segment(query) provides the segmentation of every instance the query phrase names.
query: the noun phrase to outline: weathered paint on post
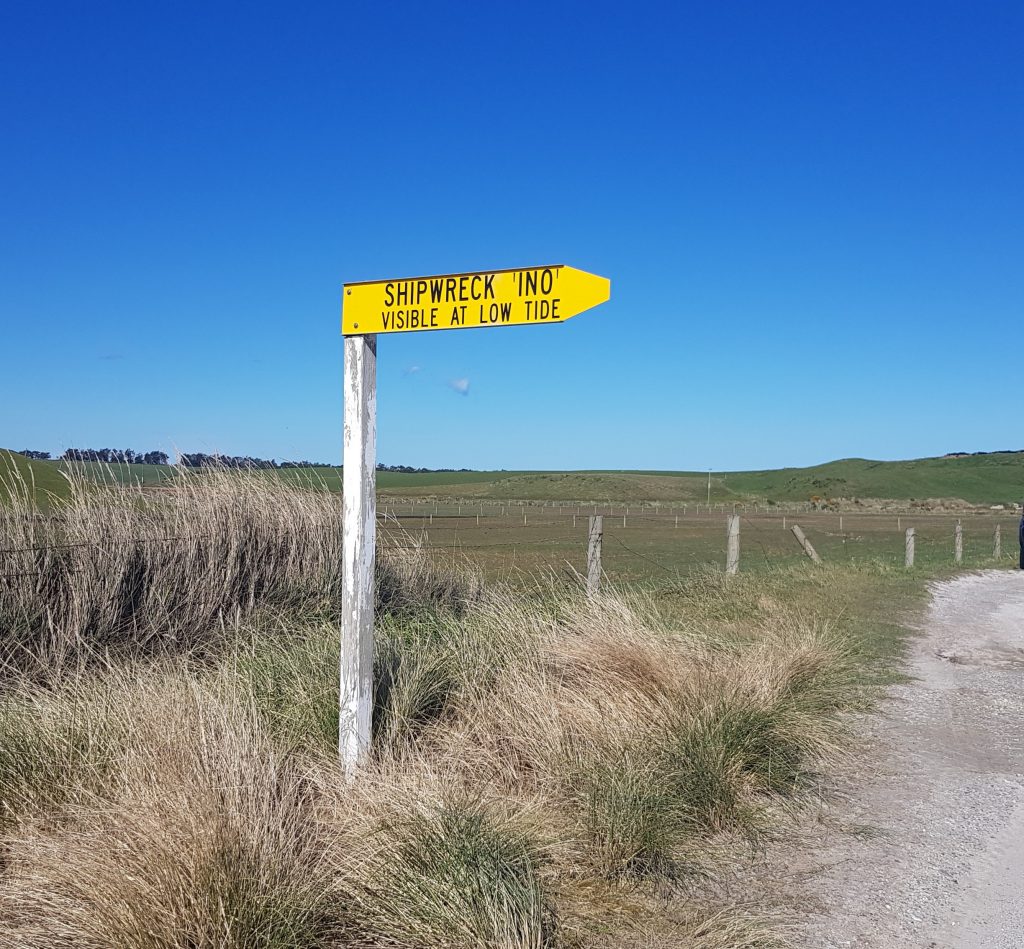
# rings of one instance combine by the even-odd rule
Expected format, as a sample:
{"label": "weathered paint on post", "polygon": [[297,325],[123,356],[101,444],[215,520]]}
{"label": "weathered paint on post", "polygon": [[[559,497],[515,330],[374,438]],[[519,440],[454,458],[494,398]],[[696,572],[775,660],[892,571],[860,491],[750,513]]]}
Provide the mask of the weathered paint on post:
{"label": "weathered paint on post", "polygon": [[799,525],[793,524],[791,531],[803,548],[808,557],[815,563],[821,564],[822,560],[815,550],[811,543],[802,530]]}
{"label": "weathered paint on post", "polygon": [[376,336],[346,336],[344,343],[344,433],[342,486],[343,490],[343,573],[341,637],[339,730],[339,753],[343,770],[351,777],[369,749],[372,722],[374,586],[376,520],[375,470],[376,448]]}
{"label": "weathered paint on post", "polygon": [[599,592],[602,569],[603,515],[590,516],[589,523],[589,529],[587,563],[587,591],[590,596]]}
{"label": "weathered paint on post", "polygon": [[740,554],[740,530],[739,515],[730,515],[727,519],[727,544],[726,575],[738,574]]}
{"label": "weathered paint on post", "polygon": [[914,566],[915,558],[916,534],[915,528],[911,527],[906,529],[905,540],[905,567],[909,568]]}

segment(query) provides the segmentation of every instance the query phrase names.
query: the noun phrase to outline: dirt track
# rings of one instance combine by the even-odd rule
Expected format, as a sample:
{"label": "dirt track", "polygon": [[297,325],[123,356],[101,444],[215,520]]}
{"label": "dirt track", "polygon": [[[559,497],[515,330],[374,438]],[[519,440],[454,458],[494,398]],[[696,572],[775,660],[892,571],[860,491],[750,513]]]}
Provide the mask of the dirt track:
{"label": "dirt track", "polygon": [[1020,949],[1024,940],[1024,572],[990,571],[936,584],[921,637],[912,643],[908,671],[915,681],[893,688],[879,713],[867,719],[869,754],[842,779],[841,800],[824,822],[825,831],[812,842],[813,849],[779,870],[790,892],[810,915],[795,943],[816,949],[859,946],[874,949]]}

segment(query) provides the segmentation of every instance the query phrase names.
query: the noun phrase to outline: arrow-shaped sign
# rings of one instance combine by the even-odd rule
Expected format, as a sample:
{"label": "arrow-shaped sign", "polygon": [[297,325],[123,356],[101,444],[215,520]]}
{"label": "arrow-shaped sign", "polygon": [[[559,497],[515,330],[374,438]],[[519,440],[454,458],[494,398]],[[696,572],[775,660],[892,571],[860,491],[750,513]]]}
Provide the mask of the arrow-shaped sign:
{"label": "arrow-shaped sign", "polygon": [[465,273],[346,284],[343,292],[342,333],[349,335],[521,325],[542,325],[562,322],[610,299],[610,283],[608,279],[563,265],[545,267]]}

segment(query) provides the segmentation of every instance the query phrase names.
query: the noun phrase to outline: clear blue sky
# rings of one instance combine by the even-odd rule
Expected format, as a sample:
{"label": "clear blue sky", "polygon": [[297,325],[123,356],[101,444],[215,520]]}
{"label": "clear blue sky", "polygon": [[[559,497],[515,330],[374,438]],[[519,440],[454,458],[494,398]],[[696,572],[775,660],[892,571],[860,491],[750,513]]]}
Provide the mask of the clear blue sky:
{"label": "clear blue sky", "polygon": [[424,4],[6,3],[0,16],[0,347],[0,445],[16,448],[133,447],[339,461],[341,422],[340,286],[344,281],[563,262],[610,277],[613,301],[562,326],[394,335],[379,338],[379,459],[387,463],[485,468],[743,468],[806,464],[842,456],[903,457],[1023,446],[1024,190],[1024,3],[984,3]]}

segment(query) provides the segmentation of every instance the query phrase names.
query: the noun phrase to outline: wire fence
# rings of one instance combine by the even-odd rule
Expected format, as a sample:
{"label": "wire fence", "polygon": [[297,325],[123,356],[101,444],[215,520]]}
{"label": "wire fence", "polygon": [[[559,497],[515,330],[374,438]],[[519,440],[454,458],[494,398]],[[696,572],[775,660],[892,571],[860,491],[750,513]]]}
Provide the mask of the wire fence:
{"label": "wire fence", "polygon": [[[442,552],[457,553],[499,570],[513,567],[570,565],[581,571],[585,565],[588,524],[595,508],[604,521],[603,569],[610,575],[629,577],[683,573],[706,564],[724,566],[726,554],[726,516],[719,511],[700,511],[628,506],[481,505],[477,506],[433,505],[384,506],[380,513],[383,534],[390,530],[397,544]],[[971,568],[1013,565],[1018,558],[1016,515],[1010,512],[897,511],[837,512],[808,510],[764,513],[750,510],[740,514],[742,570],[773,568],[802,560],[805,554],[790,530],[797,523],[826,563],[879,561],[894,566],[903,566],[907,527],[915,529],[917,567],[956,566],[954,541],[957,522],[961,524],[963,551],[960,567]],[[995,532],[999,527],[1001,552],[996,557]]]}
{"label": "wire fence", "polygon": [[[604,520],[603,570],[609,576],[627,579],[677,575],[705,566],[725,566],[727,513],[690,506],[497,503],[470,504],[396,504],[382,501],[378,510],[378,539],[382,549],[420,551],[469,560],[487,573],[531,572],[539,569],[585,571],[588,524],[595,510]],[[915,529],[916,567],[955,567],[955,525],[962,525],[962,568],[1009,566],[1017,562],[1017,516],[1008,512],[839,512],[793,509],[764,511],[736,505],[740,521],[741,571],[774,568],[803,560],[804,553],[790,530],[797,523],[826,563],[880,561],[895,566],[904,565],[906,528]],[[0,579],[11,580],[35,577],[29,554],[105,547],[104,540],[74,540],[0,549]],[[132,539],[130,544],[192,544],[210,537],[197,534]],[[1001,552],[996,556],[995,528],[999,527]]]}

